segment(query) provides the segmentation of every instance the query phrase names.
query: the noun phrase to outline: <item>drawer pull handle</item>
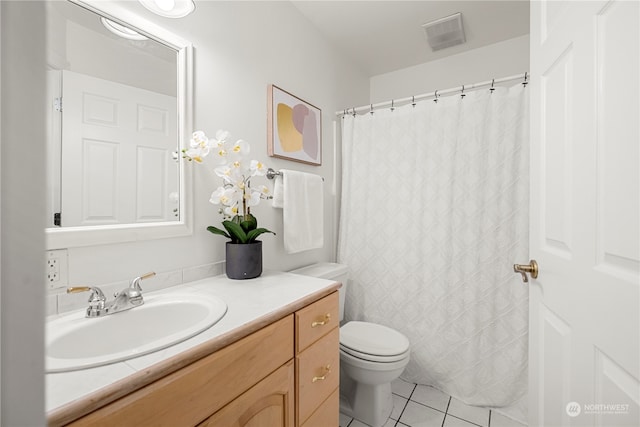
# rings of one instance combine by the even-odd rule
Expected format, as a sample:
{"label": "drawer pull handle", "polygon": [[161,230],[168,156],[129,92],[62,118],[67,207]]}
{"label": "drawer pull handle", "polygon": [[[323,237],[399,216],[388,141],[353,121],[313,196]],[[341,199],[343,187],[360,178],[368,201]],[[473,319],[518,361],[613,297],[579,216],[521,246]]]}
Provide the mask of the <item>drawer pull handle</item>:
{"label": "drawer pull handle", "polygon": [[314,376],[312,379],[312,383],[316,383],[314,382],[325,380],[330,373],[331,373],[331,368],[330,364],[329,364],[324,367],[325,371],[324,375],[320,376]]}
{"label": "drawer pull handle", "polygon": [[322,321],[316,321],[312,322],[311,327],[314,328],[318,326],[322,326],[330,322],[330,315],[331,314],[327,313]]}

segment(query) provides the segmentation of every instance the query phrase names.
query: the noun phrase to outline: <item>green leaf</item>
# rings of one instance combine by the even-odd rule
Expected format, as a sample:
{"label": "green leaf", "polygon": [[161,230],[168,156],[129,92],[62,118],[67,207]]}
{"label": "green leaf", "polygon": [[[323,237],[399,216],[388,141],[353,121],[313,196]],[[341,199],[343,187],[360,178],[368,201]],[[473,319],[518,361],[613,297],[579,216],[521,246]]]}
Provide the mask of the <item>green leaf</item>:
{"label": "green leaf", "polygon": [[207,229],[210,232],[214,234],[222,235],[228,238],[231,238],[231,236],[224,231],[216,227],[212,226],[208,226]]}
{"label": "green leaf", "polygon": [[241,217],[241,221],[240,224],[245,232],[249,233],[248,232],[257,228],[257,220],[252,214],[248,214],[248,215]]}
{"label": "green leaf", "polygon": [[251,230],[247,235],[248,241],[249,243],[255,241],[257,237],[264,233],[271,233],[275,235],[276,233],[269,230],[265,228],[257,228],[253,230]]}
{"label": "green leaf", "polygon": [[[252,215],[246,215],[250,218],[246,221],[239,222],[242,217],[237,216],[229,220],[223,221],[222,224],[227,232],[216,227],[212,226],[206,227],[209,232],[227,237],[234,243],[246,244],[254,242],[259,235],[266,233],[270,233],[275,235],[275,233],[265,228],[256,228],[257,224],[256,218]],[[247,230],[245,227],[254,227]]]}
{"label": "green leaf", "polygon": [[222,223],[225,228],[231,236],[232,242],[237,243],[247,243],[248,239],[247,235],[240,225],[235,222],[226,220]]}

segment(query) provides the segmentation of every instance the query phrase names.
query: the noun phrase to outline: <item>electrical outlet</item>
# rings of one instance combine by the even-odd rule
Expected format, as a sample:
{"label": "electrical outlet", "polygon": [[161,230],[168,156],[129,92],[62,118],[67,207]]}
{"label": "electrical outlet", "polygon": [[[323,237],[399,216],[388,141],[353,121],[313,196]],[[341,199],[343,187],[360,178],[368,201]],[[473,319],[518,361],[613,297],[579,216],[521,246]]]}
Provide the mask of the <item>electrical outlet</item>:
{"label": "electrical outlet", "polygon": [[48,289],[54,289],[63,288],[68,286],[68,279],[67,275],[68,267],[68,257],[66,249],[60,249],[58,250],[53,250],[47,251],[46,262],[46,268],[45,277]]}

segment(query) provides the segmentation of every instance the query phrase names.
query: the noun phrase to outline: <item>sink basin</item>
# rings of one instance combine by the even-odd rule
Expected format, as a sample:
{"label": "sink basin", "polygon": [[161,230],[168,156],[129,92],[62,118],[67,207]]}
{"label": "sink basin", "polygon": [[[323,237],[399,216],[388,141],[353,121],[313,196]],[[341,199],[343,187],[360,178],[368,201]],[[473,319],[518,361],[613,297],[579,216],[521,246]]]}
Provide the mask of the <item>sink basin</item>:
{"label": "sink basin", "polygon": [[108,364],[133,358],[165,348],[199,334],[219,321],[227,312],[227,304],[216,297],[184,292],[146,296],[144,305],[125,311],[97,318],[86,318],[84,310],[67,314],[46,323],[46,339],[45,362],[47,372],[58,372],[78,370]]}

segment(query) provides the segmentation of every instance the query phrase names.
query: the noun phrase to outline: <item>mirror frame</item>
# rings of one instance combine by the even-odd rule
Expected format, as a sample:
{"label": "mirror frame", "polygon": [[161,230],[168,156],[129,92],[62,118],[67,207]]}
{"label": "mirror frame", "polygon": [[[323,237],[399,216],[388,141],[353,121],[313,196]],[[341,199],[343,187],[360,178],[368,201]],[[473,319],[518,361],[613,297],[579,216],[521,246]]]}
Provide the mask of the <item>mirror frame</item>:
{"label": "mirror frame", "polygon": [[[45,228],[46,248],[51,249],[109,244],[193,235],[192,168],[185,167],[185,161],[180,157],[179,167],[180,217],[178,221],[108,225],[51,228]],[[193,121],[193,47],[191,43],[160,26],[141,17],[114,2],[95,0],[67,0],[72,3],[119,23],[126,25],[147,36],[177,51],[177,117],[178,153],[183,148],[188,148]]]}

